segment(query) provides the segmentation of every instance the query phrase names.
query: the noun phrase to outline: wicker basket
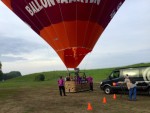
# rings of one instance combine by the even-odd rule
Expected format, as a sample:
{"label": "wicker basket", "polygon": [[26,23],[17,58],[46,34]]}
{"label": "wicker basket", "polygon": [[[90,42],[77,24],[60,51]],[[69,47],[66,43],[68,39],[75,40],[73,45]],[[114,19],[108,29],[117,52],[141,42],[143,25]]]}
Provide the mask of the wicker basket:
{"label": "wicker basket", "polygon": [[90,90],[90,87],[88,83],[84,83],[78,84],[74,81],[66,81],[65,84],[65,91],[68,92],[77,92]]}

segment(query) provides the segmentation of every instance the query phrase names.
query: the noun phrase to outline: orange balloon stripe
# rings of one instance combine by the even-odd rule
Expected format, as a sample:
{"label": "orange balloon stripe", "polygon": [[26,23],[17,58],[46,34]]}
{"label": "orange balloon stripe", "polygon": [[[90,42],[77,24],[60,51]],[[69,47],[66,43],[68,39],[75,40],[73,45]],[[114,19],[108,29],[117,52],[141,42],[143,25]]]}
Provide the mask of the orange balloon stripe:
{"label": "orange balloon stripe", "polygon": [[61,51],[57,51],[57,53],[60,57],[61,59],[68,68],[73,68],[78,66],[82,60],[86,55],[86,54],[90,52],[92,50],[89,50],[85,48],[78,48],[80,47],[76,48],[75,52],[72,48],[63,50]]}
{"label": "orange balloon stripe", "polygon": [[41,32],[40,35],[51,47],[53,47],[54,50],[60,49],[57,47],[61,47],[58,42],[56,46],[56,44],[57,38],[55,37],[57,37],[53,28],[51,27],[46,27],[42,30],[45,32]]}
{"label": "orange balloon stripe", "polygon": [[13,9],[11,6],[11,0],[2,0],[2,1],[10,10],[14,10]]}
{"label": "orange balloon stripe", "polygon": [[94,38],[91,38],[88,40],[87,46],[91,47],[89,48],[94,48],[94,46],[97,41],[100,37],[100,36],[103,32],[105,30],[101,27],[99,27],[99,24],[95,24],[95,25],[91,34],[92,35],[90,36]]}
{"label": "orange balloon stripe", "polygon": [[100,36],[104,30],[104,28],[98,24],[93,22],[89,22],[88,27],[86,31],[85,38],[83,44],[84,48],[86,46],[90,48],[92,50],[94,46],[93,43],[95,41],[99,39],[100,37]]}
{"label": "orange balloon stripe", "polygon": [[[87,54],[93,49],[94,45],[93,45],[96,40],[98,40],[99,36],[103,31],[103,27],[98,24],[93,22],[87,21],[82,21],[78,20],[76,21],[66,21],[56,24],[51,25],[47,27],[44,27],[40,32],[40,36],[44,39],[54,48],[61,59],[68,68],[70,68],[77,67],[82,60],[85,56]],[[74,48],[76,48],[76,49],[74,52]],[[46,32],[49,31],[49,33]],[[86,35],[85,33],[86,31]]]}
{"label": "orange balloon stripe", "polygon": [[[103,27],[98,24],[93,22],[85,21],[81,21],[77,20],[79,21],[66,21],[56,24],[51,25],[47,27],[44,27],[40,32],[40,36],[41,36],[47,41],[48,41],[51,46],[55,46],[53,48],[57,49],[56,50],[56,51],[60,51],[64,49],[67,49],[73,47],[77,47],[86,48],[90,50],[92,50],[93,45],[91,45],[92,42],[98,39],[100,34],[103,32]],[[87,25],[88,23],[88,27],[89,28],[85,29]],[[49,31],[49,34],[46,32]],[[97,33],[96,34],[96,35],[93,34]],[[77,25],[77,29],[76,27]],[[85,33],[86,31],[86,35]],[[55,32],[56,31],[58,32]],[[56,46],[58,47],[55,47]]]}

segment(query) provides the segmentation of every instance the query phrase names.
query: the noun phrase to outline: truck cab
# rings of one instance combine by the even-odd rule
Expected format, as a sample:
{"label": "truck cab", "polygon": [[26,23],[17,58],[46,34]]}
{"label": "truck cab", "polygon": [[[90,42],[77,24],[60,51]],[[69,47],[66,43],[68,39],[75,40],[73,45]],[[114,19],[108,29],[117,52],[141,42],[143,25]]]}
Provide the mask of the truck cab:
{"label": "truck cab", "polygon": [[100,82],[100,89],[101,87],[102,91],[103,89],[106,94],[111,94],[113,92],[117,92],[115,91],[119,90],[120,87],[115,86],[112,84],[119,82],[120,81],[124,81],[124,78],[122,77],[120,77],[120,71],[119,70],[116,70],[112,71],[108,77],[104,80]]}

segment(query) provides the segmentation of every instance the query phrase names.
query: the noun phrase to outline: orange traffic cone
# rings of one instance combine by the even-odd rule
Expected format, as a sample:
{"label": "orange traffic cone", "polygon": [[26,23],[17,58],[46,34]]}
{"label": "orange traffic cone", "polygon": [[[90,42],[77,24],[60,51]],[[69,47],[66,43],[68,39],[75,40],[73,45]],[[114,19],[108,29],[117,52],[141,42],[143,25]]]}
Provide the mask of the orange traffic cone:
{"label": "orange traffic cone", "polygon": [[88,109],[89,111],[92,110],[92,107],[90,103],[88,103],[87,111]]}
{"label": "orange traffic cone", "polygon": [[103,103],[106,104],[107,103],[106,98],[105,96],[103,99]]}
{"label": "orange traffic cone", "polygon": [[116,94],[114,94],[113,97],[113,99],[116,99]]}

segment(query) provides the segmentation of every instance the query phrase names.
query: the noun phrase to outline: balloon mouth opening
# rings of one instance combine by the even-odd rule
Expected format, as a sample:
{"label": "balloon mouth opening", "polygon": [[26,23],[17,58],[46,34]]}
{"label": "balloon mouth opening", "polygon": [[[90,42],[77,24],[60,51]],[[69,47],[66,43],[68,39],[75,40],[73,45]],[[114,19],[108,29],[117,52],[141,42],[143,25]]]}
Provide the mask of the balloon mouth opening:
{"label": "balloon mouth opening", "polygon": [[57,52],[61,59],[63,61],[67,68],[76,68],[81,62],[84,57],[90,52],[91,52],[91,50],[86,48],[80,47],[73,47],[65,49],[64,49],[60,51],[57,51]]}

